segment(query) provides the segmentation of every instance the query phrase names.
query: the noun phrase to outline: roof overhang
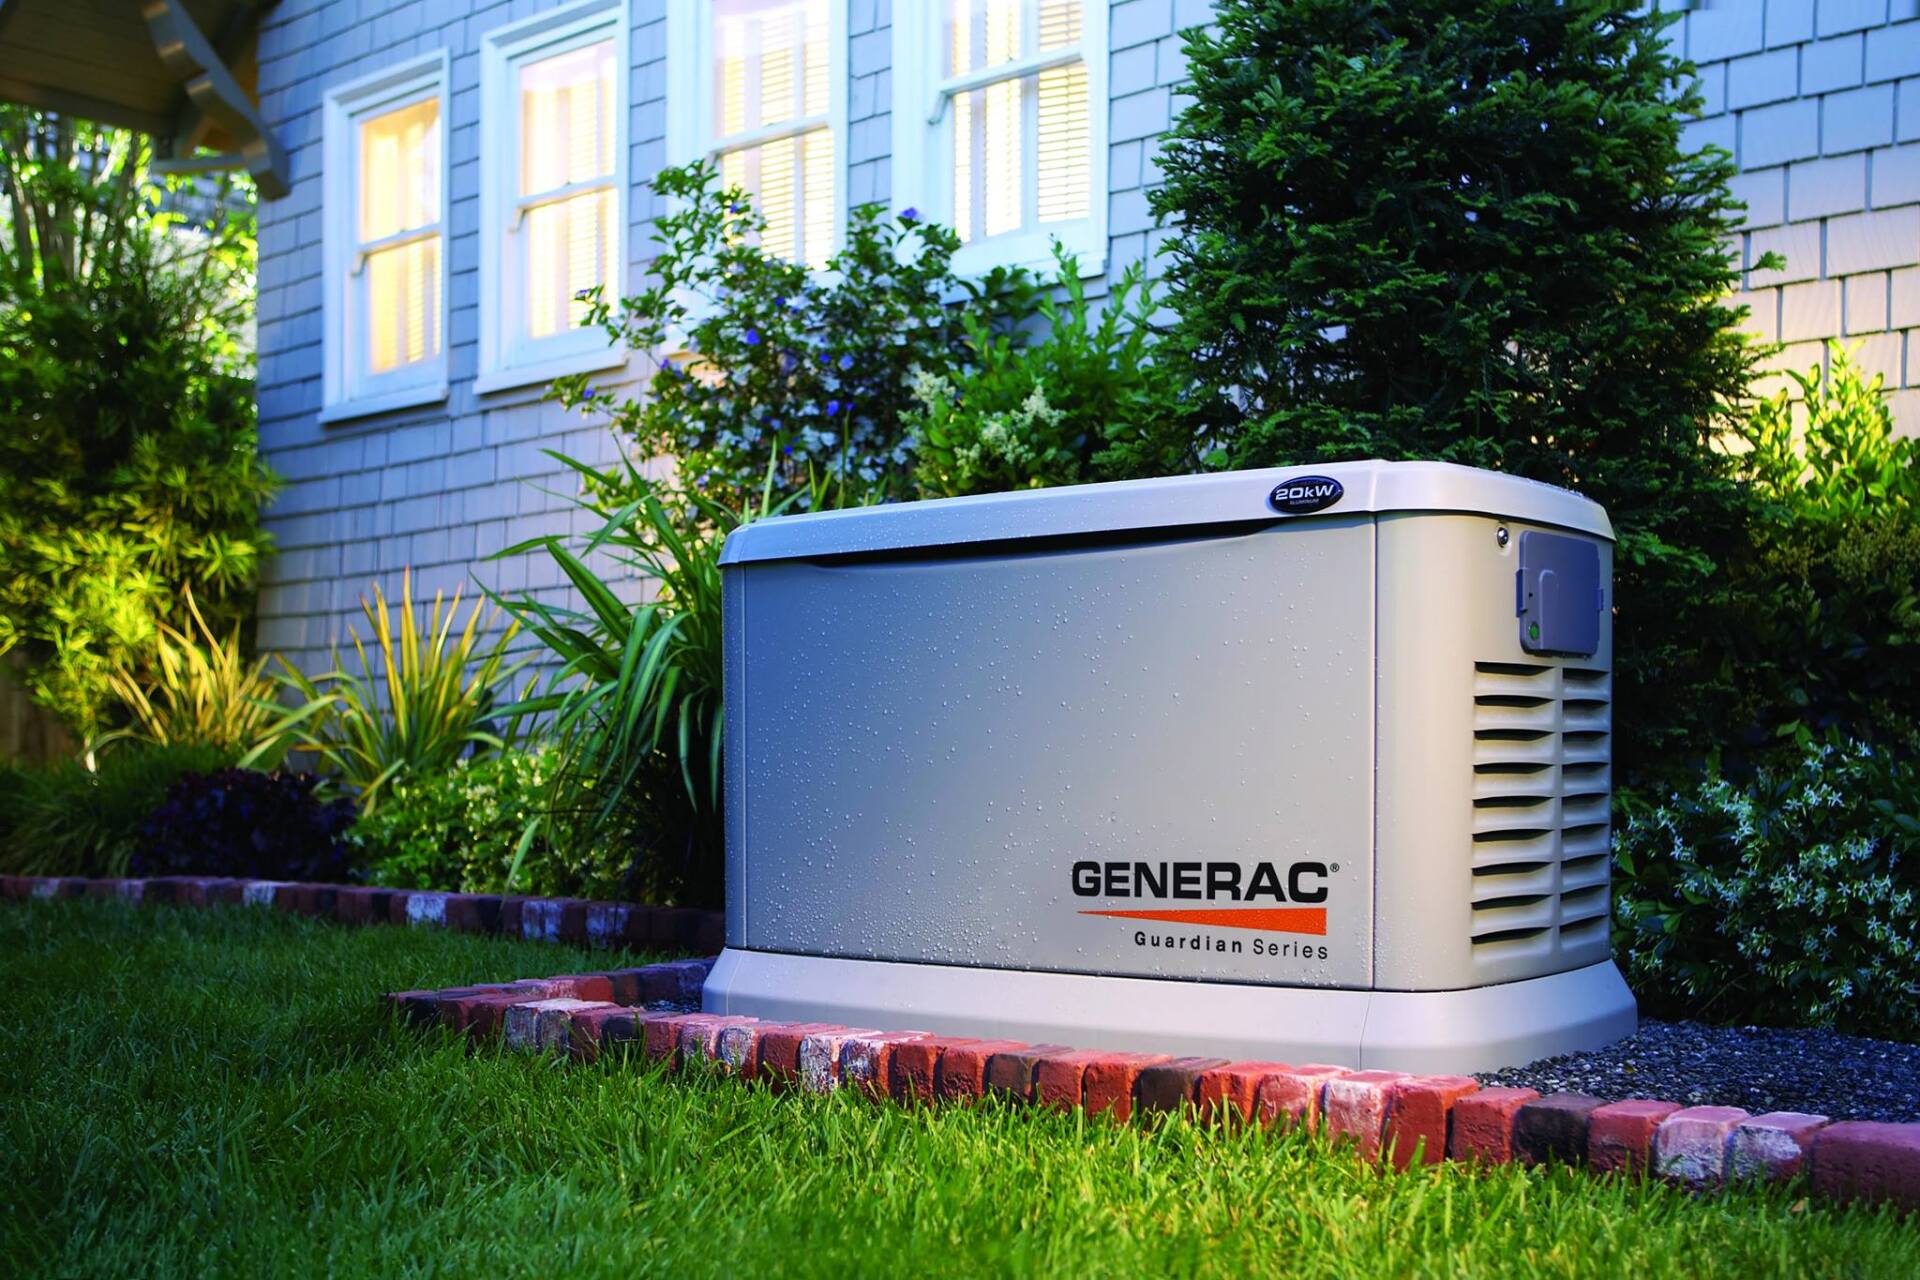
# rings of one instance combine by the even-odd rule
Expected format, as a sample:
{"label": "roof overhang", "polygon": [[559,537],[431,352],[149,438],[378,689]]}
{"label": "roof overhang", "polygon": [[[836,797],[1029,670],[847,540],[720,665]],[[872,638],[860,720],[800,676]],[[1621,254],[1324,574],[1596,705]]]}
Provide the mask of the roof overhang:
{"label": "roof overhang", "polygon": [[286,155],[260,116],[256,98],[257,68],[255,52],[259,18],[274,0],[0,0],[0,99],[143,132],[155,138],[156,171],[173,173],[245,168],[267,199],[288,193]]}

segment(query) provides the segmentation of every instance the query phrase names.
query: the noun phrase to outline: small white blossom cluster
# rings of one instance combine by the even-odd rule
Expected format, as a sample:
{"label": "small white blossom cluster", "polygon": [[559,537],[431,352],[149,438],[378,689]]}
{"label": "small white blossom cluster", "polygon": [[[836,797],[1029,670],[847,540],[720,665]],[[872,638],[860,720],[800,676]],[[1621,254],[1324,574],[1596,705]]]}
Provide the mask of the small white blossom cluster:
{"label": "small white blossom cluster", "polygon": [[1859,743],[1814,745],[1793,768],[1760,770],[1744,784],[1716,776],[1631,819],[1615,834],[1617,937],[1635,987],[1654,1003],[1712,1017],[1850,1027],[1886,1034],[1920,1030],[1920,923],[1913,852],[1919,845],[1920,773]]}

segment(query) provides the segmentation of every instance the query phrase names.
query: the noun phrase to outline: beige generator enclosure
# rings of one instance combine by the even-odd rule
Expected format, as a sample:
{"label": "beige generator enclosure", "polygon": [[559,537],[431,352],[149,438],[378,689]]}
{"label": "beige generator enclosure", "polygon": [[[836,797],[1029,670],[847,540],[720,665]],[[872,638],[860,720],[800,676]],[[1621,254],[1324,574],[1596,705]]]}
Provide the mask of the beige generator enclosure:
{"label": "beige generator enclosure", "polygon": [[1571,491],[1445,464],[1370,462],[1067,488],[772,519],[735,531],[725,548],[728,945],[704,991],[708,1011],[1066,1044],[1429,1071],[1484,1070],[1603,1044],[1633,1032],[1636,1008],[1608,953],[1612,531],[1603,509]]}

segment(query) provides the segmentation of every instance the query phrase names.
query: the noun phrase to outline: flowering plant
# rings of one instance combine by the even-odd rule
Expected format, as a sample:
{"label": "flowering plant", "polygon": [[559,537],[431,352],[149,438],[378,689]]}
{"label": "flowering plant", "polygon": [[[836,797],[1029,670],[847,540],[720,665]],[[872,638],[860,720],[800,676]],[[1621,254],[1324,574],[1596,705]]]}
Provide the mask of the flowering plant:
{"label": "flowering plant", "polygon": [[1615,942],[1640,1001],[1655,1010],[1745,1021],[1838,1027],[1883,1036],[1920,1034],[1920,776],[1910,759],[1856,741],[1813,743],[1787,767],[1759,769],[1745,784],[1712,773],[1697,786],[1631,816],[1616,836]]}
{"label": "flowering plant", "polygon": [[872,204],[852,210],[842,246],[816,270],[780,257],[762,244],[768,223],[737,190],[722,188],[711,163],[660,171],[652,184],[665,209],[655,220],[655,252],[644,289],[622,300],[587,294],[589,320],[649,362],[644,396],[622,398],[581,376],[556,380],[552,394],[570,408],[608,420],[637,443],[639,456],[677,458],[684,484],[726,506],[740,506],[760,492],[770,454],[775,458],[775,498],[796,493],[807,506],[810,477],[830,477],[838,499],[912,497],[913,445],[907,427],[914,371],[943,376],[965,356],[968,319],[992,326],[1007,301],[1032,297],[1023,274],[1001,271],[967,282],[950,271],[958,237],[908,208],[890,216]]}

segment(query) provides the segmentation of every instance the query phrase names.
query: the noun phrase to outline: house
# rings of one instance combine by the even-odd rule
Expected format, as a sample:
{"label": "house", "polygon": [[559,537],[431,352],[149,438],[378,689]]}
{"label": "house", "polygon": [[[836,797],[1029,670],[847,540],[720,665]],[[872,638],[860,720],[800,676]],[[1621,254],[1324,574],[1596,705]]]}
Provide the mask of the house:
{"label": "house", "polygon": [[[282,549],[261,598],[260,643],[312,667],[344,633],[370,580],[412,567],[427,590],[483,581],[507,590],[561,591],[558,575],[541,557],[486,558],[520,539],[570,528],[567,481],[545,450],[604,460],[615,446],[607,433],[542,399],[556,373],[591,370],[608,383],[633,378],[636,365],[577,323],[579,288],[632,285],[647,254],[652,172],[703,155],[759,195],[774,243],[807,262],[828,254],[852,204],[913,205],[966,235],[963,268],[1040,259],[1056,234],[1097,274],[1152,255],[1164,237],[1146,209],[1157,140],[1176,111],[1184,61],[1178,31],[1209,19],[1204,0],[283,0],[257,18],[257,150],[284,149],[285,194],[260,205],[259,397],[263,451],[288,484],[268,519]],[[1756,332],[1785,344],[1779,368],[1819,364],[1828,338],[1859,342],[1861,363],[1884,375],[1900,422],[1920,427],[1920,259],[1920,0],[1660,0],[1686,12],[1670,37],[1698,66],[1705,110],[1686,135],[1733,152],[1749,217],[1738,248],[1745,265],[1778,250],[1786,268],[1744,275]],[[5,0],[5,13],[52,0]]]}

